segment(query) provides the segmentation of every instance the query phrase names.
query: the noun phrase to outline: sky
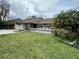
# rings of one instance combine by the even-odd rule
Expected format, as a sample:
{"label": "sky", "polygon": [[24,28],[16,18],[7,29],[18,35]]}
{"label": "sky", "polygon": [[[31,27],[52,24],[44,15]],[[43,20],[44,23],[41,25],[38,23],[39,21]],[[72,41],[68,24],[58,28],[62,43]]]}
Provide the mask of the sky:
{"label": "sky", "polygon": [[45,18],[49,18],[53,17],[57,14],[63,10],[66,10],[64,11],[71,9],[79,7],[79,0],[8,0],[10,3],[10,17],[20,18],[24,19],[22,18],[26,18],[30,16],[36,16]]}

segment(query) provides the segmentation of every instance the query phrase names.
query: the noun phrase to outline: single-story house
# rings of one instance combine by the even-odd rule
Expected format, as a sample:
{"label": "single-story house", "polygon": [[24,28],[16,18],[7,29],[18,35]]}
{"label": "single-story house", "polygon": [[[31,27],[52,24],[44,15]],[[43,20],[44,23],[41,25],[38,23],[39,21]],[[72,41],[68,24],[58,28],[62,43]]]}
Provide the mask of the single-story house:
{"label": "single-story house", "polygon": [[9,29],[13,28],[12,29],[18,30],[16,31],[21,30],[51,30],[51,26],[52,22],[51,19],[44,19],[40,17],[38,17],[32,16],[32,17],[22,20],[12,20],[11,19],[12,23],[10,23],[11,28]]}
{"label": "single-story house", "polygon": [[45,19],[38,17],[33,17],[33,18],[22,20],[18,23],[16,21],[15,25],[15,29],[18,30],[51,30],[51,26],[52,22],[51,19]]}

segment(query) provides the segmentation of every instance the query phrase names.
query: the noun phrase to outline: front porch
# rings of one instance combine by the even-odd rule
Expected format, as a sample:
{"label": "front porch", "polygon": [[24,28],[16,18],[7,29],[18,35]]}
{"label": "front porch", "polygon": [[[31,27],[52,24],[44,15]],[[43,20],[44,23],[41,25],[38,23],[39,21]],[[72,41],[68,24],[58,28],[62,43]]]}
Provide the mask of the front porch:
{"label": "front porch", "polygon": [[51,25],[49,24],[26,24],[25,26],[27,31],[28,30],[35,30],[38,31],[36,30],[43,31],[51,31]]}

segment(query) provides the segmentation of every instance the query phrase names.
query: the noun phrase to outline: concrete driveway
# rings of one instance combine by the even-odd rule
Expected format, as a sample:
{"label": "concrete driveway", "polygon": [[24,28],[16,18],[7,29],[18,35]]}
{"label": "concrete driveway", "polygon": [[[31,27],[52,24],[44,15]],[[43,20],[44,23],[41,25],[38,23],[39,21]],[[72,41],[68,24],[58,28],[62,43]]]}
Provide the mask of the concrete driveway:
{"label": "concrete driveway", "polygon": [[0,30],[0,35],[3,34],[10,34],[15,33],[15,30],[8,30],[4,29],[6,30],[2,29],[4,30]]}

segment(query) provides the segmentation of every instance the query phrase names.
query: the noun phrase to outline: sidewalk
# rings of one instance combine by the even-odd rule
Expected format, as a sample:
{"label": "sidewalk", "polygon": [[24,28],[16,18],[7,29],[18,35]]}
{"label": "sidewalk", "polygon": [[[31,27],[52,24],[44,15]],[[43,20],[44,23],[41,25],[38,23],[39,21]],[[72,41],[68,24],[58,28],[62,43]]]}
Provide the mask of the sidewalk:
{"label": "sidewalk", "polygon": [[40,33],[51,34],[51,32],[49,31],[43,31],[35,30],[31,30],[31,31]]}
{"label": "sidewalk", "polygon": [[3,34],[10,34],[15,33],[15,30],[8,30],[4,29],[6,30],[0,30],[0,35]]}

